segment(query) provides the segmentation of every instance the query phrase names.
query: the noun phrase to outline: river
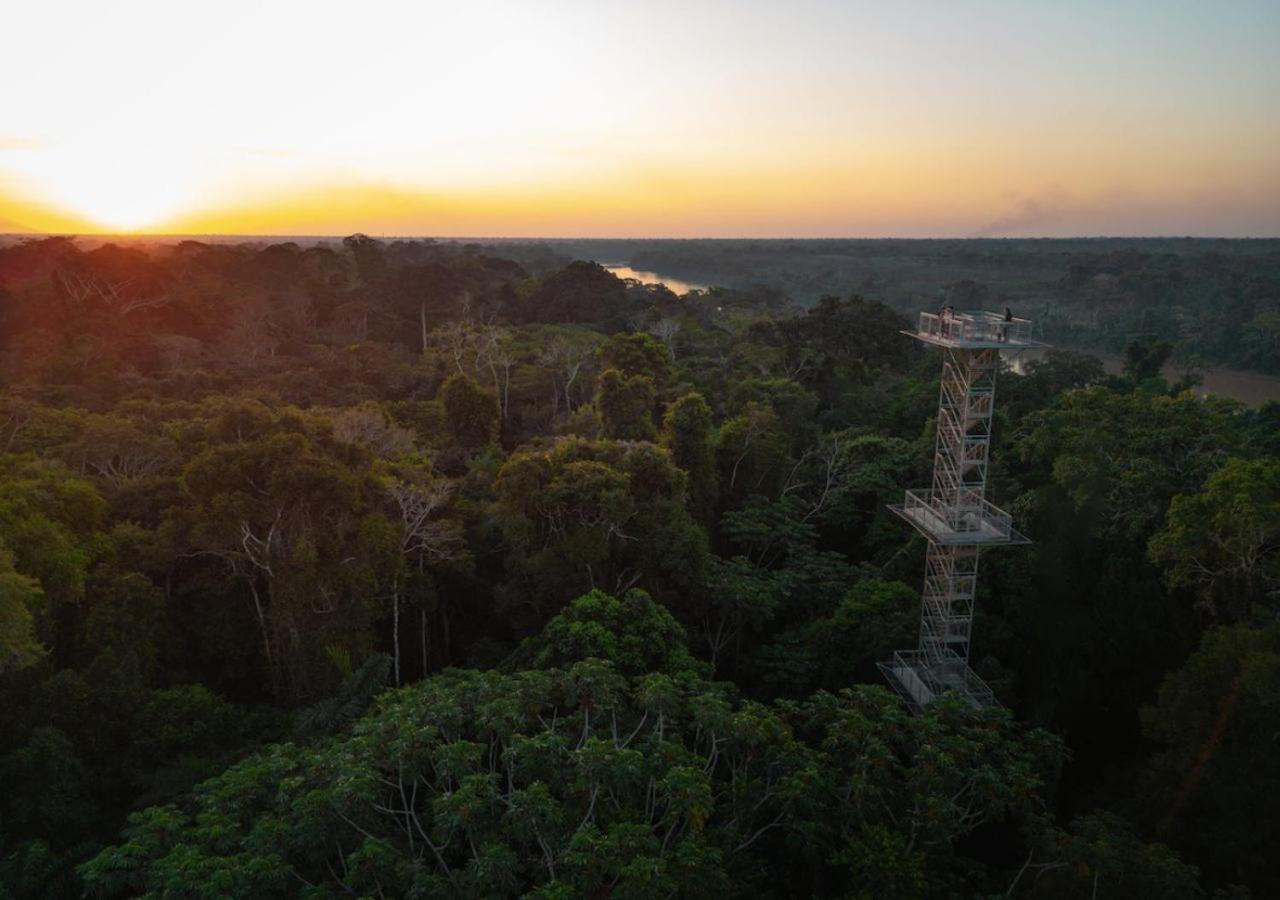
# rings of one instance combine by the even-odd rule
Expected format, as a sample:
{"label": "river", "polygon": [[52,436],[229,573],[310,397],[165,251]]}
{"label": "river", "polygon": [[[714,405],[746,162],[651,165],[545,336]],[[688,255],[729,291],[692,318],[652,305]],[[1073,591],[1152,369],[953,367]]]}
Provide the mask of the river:
{"label": "river", "polygon": [[[1220,367],[1203,370],[1203,384],[1198,388],[1198,393],[1219,395],[1238,400],[1255,407],[1270,401],[1280,402],[1280,376]],[[1079,351],[1099,358],[1108,374],[1120,374],[1123,369],[1123,358],[1118,354],[1089,350]],[[1014,371],[1020,371],[1026,363],[1043,357],[1044,351],[1021,351],[1011,363]],[[1180,379],[1184,371],[1171,364],[1166,364],[1162,371],[1162,376],[1171,383]]]}
{"label": "river", "polygon": [[693,290],[706,290],[707,286],[683,281],[652,272],[634,269],[627,265],[606,263],[600,264],[618,277],[624,279],[632,279],[645,284],[662,284],[678,295],[682,295]]}

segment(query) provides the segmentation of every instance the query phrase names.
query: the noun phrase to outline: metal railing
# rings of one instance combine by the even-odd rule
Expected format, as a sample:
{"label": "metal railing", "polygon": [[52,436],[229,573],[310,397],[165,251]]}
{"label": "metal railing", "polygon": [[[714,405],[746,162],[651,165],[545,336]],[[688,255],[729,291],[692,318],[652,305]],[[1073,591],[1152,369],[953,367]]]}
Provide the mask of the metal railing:
{"label": "metal railing", "polygon": [[988,539],[995,538],[1010,539],[1013,533],[1012,516],[985,499],[975,491],[960,491],[955,505],[931,491],[906,491],[903,511],[907,516],[920,518],[923,524],[928,527],[927,518],[936,519],[936,530],[954,532],[962,534],[979,534]]}
{"label": "metal railing", "polygon": [[1028,319],[1015,317],[1010,321],[1006,321],[1003,314],[989,311],[969,311],[945,315],[923,312],[919,314],[917,331],[920,335],[959,344],[972,343],[1028,343],[1032,337],[1032,323]]}
{"label": "metal railing", "polygon": [[953,691],[974,706],[980,708],[996,705],[995,695],[989,685],[968,667],[964,658],[955,653],[944,651],[939,655],[920,650],[895,652],[890,659],[878,664],[880,669],[889,677],[890,684],[918,711],[947,691]]}

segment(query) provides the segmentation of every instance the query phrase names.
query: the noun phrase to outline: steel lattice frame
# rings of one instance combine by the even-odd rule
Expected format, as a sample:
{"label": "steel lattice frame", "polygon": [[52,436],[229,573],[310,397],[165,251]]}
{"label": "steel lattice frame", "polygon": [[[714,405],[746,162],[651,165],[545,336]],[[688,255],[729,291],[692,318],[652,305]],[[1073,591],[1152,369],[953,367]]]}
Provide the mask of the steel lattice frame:
{"label": "steel lattice frame", "polygon": [[1017,334],[1005,320],[986,313],[965,313],[943,319],[922,313],[918,330],[907,334],[944,349],[932,482],[928,491],[908,491],[903,505],[890,507],[925,535],[927,543],[918,646],[914,651],[900,651],[879,665],[889,682],[917,711],[950,690],[979,706],[995,704],[993,691],[970,669],[969,660],[976,586],[981,551],[984,547],[1027,542],[1013,527],[1009,516],[988,502],[985,496],[1000,350],[1042,346],[1029,339],[1029,323],[1017,319]]}

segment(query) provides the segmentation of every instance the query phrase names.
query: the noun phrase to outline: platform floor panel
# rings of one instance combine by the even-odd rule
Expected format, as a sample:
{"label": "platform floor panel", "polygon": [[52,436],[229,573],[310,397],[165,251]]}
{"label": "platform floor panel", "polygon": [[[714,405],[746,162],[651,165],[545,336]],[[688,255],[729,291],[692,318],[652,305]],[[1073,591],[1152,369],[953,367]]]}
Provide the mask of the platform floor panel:
{"label": "platform floor panel", "polygon": [[1006,532],[985,521],[981,522],[976,530],[953,530],[943,518],[931,510],[921,507],[908,509],[900,504],[890,504],[889,508],[937,545],[972,545],[991,546],[1030,543],[1029,539],[1014,529],[1010,529]]}
{"label": "platform floor panel", "polygon": [[911,330],[901,330],[902,334],[941,348],[959,350],[977,350],[992,349],[1014,351],[1041,349],[1048,348],[1048,344],[1036,340],[1011,338],[1006,341],[978,339],[953,339]]}
{"label": "platform floor panel", "polygon": [[893,689],[903,698],[914,711],[919,712],[944,694],[949,692],[961,697],[976,708],[985,708],[997,705],[994,693],[982,679],[966,665],[959,671],[937,672],[922,661],[909,661],[901,658],[904,654],[900,654],[895,658],[876,664]]}

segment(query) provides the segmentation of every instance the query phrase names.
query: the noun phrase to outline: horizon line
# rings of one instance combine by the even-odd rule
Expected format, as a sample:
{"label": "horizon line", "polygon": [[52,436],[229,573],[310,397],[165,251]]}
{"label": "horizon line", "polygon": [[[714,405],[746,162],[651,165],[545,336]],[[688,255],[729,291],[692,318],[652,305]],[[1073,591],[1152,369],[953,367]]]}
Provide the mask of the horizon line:
{"label": "horizon line", "polygon": [[1083,234],[1066,236],[1036,235],[942,235],[920,236],[882,235],[725,235],[686,237],[651,235],[613,235],[605,236],[526,234],[498,235],[392,234],[357,231],[343,233],[166,232],[30,231],[0,232],[0,238],[36,238],[65,237],[73,239],[98,239],[121,238],[131,240],[157,239],[161,240],[214,238],[339,240],[357,234],[381,240],[429,240],[454,242],[497,241],[657,241],[683,242],[708,241],[1018,241],[1135,240],[1205,240],[1254,241],[1280,240],[1280,233],[1241,235],[1206,234]]}

